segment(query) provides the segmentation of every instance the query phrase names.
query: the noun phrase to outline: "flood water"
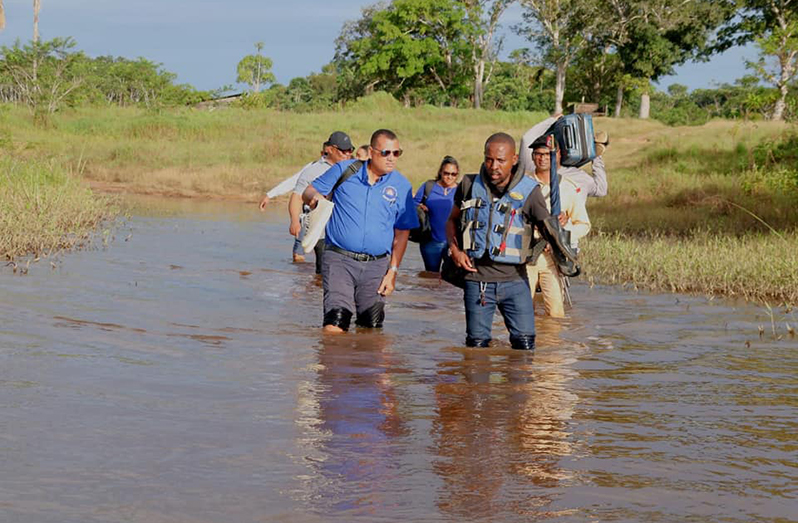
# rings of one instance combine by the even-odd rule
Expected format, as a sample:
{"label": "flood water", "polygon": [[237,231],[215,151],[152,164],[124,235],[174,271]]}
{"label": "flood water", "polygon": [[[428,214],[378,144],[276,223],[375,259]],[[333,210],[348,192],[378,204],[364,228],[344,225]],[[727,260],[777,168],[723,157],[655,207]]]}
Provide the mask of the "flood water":
{"label": "flood water", "polygon": [[108,247],[65,255],[53,269],[47,260],[32,265],[26,277],[0,270],[0,521],[29,523],[158,522],[405,522],[532,521],[555,522],[798,522],[798,341],[787,335],[783,321],[798,324],[795,312],[774,311],[781,340],[773,339],[768,312],[762,307],[717,299],[646,293],[576,282],[572,290],[575,306],[568,321],[538,318],[538,350],[533,354],[512,352],[499,320],[493,330],[499,342],[491,349],[465,349],[461,294],[456,289],[417,277],[422,261],[411,244],[382,333],[360,332],[327,339],[320,334],[321,291],[310,264],[292,265],[282,203],[261,215],[254,205],[137,199],[130,218]]}

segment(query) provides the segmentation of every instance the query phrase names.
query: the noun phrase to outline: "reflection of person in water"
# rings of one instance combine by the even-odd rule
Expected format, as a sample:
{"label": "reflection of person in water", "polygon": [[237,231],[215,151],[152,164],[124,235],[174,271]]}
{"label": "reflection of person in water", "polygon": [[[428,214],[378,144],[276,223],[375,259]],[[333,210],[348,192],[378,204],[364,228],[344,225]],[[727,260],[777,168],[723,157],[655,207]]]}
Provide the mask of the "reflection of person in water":
{"label": "reflection of person in water", "polygon": [[409,432],[399,408],[401,399],[394,388],[392,373],[401,364],[387,346],[388,339],[383,334],[361,334],[355,337],[323,337],[318,356],[318,377],[314,387],[316,408],[315,419],[310,421],[315,437],[311,438],[312,452],[317,458],[308,461],[317,468],[312,475],[311,496],[326,505],[319,510],[366,510],[390,507],[392,502],[387,484],[397,472],[399,457],[397,450]]}
{"label": "reflection of person in water", "polygon": [[[438,457],[432,465],[445,484],[438,497],[438,506],[444,512],[456,518],[477,518],[481,516],[512,520],[539,514],[540,508],[552,501],[550,490],[569,476],[561,467],[560,457],[571,453],[570,435],[566,422],[572,413],[575,396],[564,390],[560,366],[532,365],[533,355],[529,353],[512,353],[503,358],[482,353],[468,352],[462,360],[448,362],[439,373],[440,383],[436,385],[437,417],[433,423],[432,433]],[[548,493],[535,496],[529,485],[546,488]]]}

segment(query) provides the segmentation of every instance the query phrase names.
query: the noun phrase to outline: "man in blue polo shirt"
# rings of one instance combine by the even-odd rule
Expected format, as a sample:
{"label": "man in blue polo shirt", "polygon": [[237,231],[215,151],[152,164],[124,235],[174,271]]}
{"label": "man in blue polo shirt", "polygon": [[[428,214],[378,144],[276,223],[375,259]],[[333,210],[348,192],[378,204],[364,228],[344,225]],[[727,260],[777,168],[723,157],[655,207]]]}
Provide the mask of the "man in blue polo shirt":
{"label": "man in blue polo shirt", "polygon": [[329,332],[343,332],[348,330],[352,317],[356,313],[356,324],[365,327],[380,328],[384,319],[384,298],[392,293],[395,287],[396,275],[407,245],[409,230],[419,226],[410,182],[399,172],[395,170],[397,159],[402,153],[397,136],[390,130],[380,129],[371,136],[368,160],[359,164],[359,169],[336,188],[336,183],[356,160],[339,162],[317,179],[303,192],[303,200],[314,208],[319,198],[332,192],[331,199],[335,206],[326,228],[326,251],[323,257],[322,270],[324,297],[324,331]]}

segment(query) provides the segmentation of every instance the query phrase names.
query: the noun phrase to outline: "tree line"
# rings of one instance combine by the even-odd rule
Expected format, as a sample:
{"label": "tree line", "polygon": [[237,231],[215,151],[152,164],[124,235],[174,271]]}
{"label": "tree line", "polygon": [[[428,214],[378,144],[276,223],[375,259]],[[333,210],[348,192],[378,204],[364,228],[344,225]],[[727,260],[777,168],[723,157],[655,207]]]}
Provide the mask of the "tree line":
{"label": "tree line", "polygon": [[[336,42],[334,59],[319,72],[291,80],[286,86],[276,83],[262,43],[256,44],[257,53],[246,56],[237,65],[237,81],[250,87],[238,103],[245,107],[271,107],[284,110],[311,111],[344,105],[374,91],[385,91],[407,106],[431,105],[506,110],[563,111],[568,103],[583,101],[597,103],[606,114],[652,116],[671,122],[697,122],[713,116],[784,119],[798,116],[796,80],[798,73],[798,0],[385,0],[362,9],[360,18],[344,23]],[[0,48],[0,101],[26,104],[36,118],[45,118],[60,107],[96,103],[155,106],[192,104],[215,95],[176,83],[176,76],[150,60],[106,57],[91,58],[75,49],[75,41],[66,37],[40,43],[35,25],[33,42]],[[688,60],[704,60],[733,46],[753,42],[759,58],[746,64],[751,73],[733,84],[688,93],[682,86],[673,86],[667,94],[653,90],[652,84]],[[509,6],[519,3],[523,20],[509,28],[526,39],[530,47],[513,50],[501,61],[503,42],[498,31]]]}

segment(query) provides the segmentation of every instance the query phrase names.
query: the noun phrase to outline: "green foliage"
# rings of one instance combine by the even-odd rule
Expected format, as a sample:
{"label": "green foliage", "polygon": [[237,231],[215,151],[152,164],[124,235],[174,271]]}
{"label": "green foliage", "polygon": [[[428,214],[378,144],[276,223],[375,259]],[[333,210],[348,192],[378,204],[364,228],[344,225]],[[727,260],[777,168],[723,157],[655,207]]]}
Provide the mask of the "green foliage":
{"label": "green foliage", "polygon": [[67,38],[58,38],[45,42],[31,42],[22,46],[18,41],[11,47],[3,46],[0,50],[2,57],[0,61],[0,75],[12,85],[11,94],[27,106],[35,121],[45,124],[49,121],[49,116],[59,109],[63,104],[69,104],[77,89],[84,81],[80,66],[85,60],[83,53],[76,53],[69,51],[76,46],[74,40]]}
{"label": "green foliage", "polygon": [[249,85],[250,89],[255,92],[259,92],[262,87],[274,82],[275,77],[271,70],[273,63],[271,59],[262,55],[263,43],[259,42],[255,44],[258,54],[245,56],[237,65],[237,82]]}
{"label": "green foliage", "polygon": [[541,67],[533,67],[523,63],[510,63],[498,62],[496,66],[491,80],[486,89],[482,107],[488,109],[497,109],[507,111],[540,111],[549,112],[554,105],[554,77],[550,72]]}
{"label": "green foliage", "polygon": [[462,103],[470,94],[470,70],[473,58],[471,38],[478,29],[466,21],[467,13],[462,4],[454,0],[394,0],[385,7],[374,6],[364,9],[361,20],[345,24],[337,43],[335,62],[340,73],[341,90],[351,97],[358,97],[375,88],[389,92],[409,103],[414,99],[428,99],[435,90],[444,94],[440,99],[454,106]]}
{"label": "green foliage", "polygon": [[79,51],[73,51],[75,43],[71,38],[57,38],[50,41],[21,45],[18,41],[11,47],[0,47],[0,101],[22,103],[26,105],[38,123],[47,123],[51,115],[64,107],[75,107],[89,105],[139,105],[151,108],[193,104],[209,97],[209,93],[199,92],[189,85],[175,83],[176,75],[164,70],[161,65],[142,58],[132,60],[107,56],[91,58]]}

